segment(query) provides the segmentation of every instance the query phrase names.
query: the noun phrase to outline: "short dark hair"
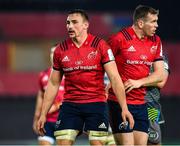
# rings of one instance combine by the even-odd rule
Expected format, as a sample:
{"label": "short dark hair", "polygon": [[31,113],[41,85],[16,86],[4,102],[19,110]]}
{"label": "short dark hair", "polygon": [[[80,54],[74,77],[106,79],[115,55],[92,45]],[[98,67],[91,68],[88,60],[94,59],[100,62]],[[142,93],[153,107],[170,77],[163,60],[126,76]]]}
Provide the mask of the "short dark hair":
{"label": "short dark hair", "polygon": [[133,15],[133,21],[134,23],[137,22],[138,19],[143,18],[147,18],[145,17],[149,14],[147,13],[153,14],[157,14],[158,15],[159,14],[159,10],[157,10],[149,6],[142,5],[138,5],[135,9]]}
{"label": "short dark hair", "polygon": [[89,18],[87,13],[82,9],[74,9],[70,11],[69,10],[68,15],[71,14],[77,13],[81,14],[81,16],[85,19],[83,20],[89,21]]}

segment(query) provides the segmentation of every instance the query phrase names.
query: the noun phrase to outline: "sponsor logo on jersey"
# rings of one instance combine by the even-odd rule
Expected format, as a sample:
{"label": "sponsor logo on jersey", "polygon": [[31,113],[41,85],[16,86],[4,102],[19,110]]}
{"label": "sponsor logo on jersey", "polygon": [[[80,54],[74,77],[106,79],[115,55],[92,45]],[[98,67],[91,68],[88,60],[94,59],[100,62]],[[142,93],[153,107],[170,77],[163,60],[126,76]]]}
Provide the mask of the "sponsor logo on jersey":
{"label": "sponsor logo on jersey", "polygon": [[131,65],[138,64],[144,64],[150,66],[152,65],[152,62],[143,60],[127,60],[126,63],[129,64],[133,64]]}
{"label": "sponsor logo on jersey", "polygon": [[97,69],[97,65],[87,66],[89,65],[82,66],[84,65],[81,65],[73,67],[63,68],[63,71],[67,71],[80,70],[90,70]]}
{"label": "sponsor logo on jersey", "polygon": [[131,46],[126,50],[129,52],[135,52],[137,50],[132,46]]}
{"label": "sponsor logo on jersey", "polygon": [[67,57],[69,56],[65,56],[62,60],[62,62],[67,62],[71,60]]}

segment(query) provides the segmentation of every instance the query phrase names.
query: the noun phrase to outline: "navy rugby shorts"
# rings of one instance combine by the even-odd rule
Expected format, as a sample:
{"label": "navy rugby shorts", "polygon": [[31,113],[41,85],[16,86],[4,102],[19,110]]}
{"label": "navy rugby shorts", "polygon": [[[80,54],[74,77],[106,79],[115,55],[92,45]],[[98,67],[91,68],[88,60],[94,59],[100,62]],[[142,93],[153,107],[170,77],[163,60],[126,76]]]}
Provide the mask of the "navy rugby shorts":
{"label": "navy rugby shorts", "polygon": [[57,123],[53,122],[46,122],[44,126],[46,132],[44,136],[48,136],[54,139],[55,139],[54,133],[55,129],[55,124]]}
{"label": "navy rugby shorts", "polygon": [[67,129],[72,129],[82,131],[87,131],[91,130],[96,131],[108,131],[108,120],[109,122],[108,115],[108,108],[107,103],[102,102],[84,103],[83,104],[68,102],[63,102],[63,103],[60,108],[60,111],[58,119],[56,123],[56,131]]}
{"label": "navy rugby shorts", "polygon": [[147,108],[146,104],[136,105],[132,105],[128,104],[128,109],[131,113],[133,116],[135,123],[134,128],[130,130],[129,123],[126,127],[122,126],[122,122],[123,122],[121,115],[121,111],[122,111],[118,102],[115,102],[111,100],[108,100],[109,113],[110,117],[110,124],[112,128],[113,134],[118,133],[128,133],[134,131],[132,130],[141,131],[147,133],[148,133],[149,124]]}

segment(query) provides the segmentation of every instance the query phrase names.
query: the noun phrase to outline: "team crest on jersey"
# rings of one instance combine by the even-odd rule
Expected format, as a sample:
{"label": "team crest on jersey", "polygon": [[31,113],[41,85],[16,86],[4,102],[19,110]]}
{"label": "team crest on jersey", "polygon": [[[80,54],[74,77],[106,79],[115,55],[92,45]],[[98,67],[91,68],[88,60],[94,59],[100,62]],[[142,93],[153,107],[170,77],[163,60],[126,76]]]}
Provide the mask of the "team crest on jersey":
{"label": "team crest on jersey", "polygon": [[97,51],[92,51],[92,52],[88,54],[87,58],[90,59],[95,59],[97,54]]}
{"label": "team crest on jersey", "polygon": [[156,54],[157,46],[152,46],[150,50],[150,51],[152,54]]}

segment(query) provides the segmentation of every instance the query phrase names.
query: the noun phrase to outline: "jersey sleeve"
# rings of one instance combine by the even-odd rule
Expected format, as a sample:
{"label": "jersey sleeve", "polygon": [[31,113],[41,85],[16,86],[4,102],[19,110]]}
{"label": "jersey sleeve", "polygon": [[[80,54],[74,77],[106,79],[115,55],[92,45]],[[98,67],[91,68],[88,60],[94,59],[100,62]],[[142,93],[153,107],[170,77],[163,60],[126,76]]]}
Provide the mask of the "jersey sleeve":
{"label": "jersey sleeve", "polygon": [[121,45],[119,43],[121,42],[118,40],[116,35],[113,35],[109,37],[108,41],[107,41],[112,50],[113,53],[116,57],[116,55],[118,51],[118,47]]}
{"label": "jersey sleeve", "polygon": [[53,57],[53,69],[55,70],[59,70],[57,71],[61,70],[61,59],[60,46],[58,45],[55,49]]}
{"label": "jersey sleeve", "polygon": [[162,44],[160,38],[157,36],[156,35],[157,39],[157,49],[155,59],[155,61],[159,60],[163,60],[163,53]]}
{"label": "jersey sleeve", "polygon": [[103,40],[101,40],[100,44],[99,48],[100,46],[100,50],[102,55],[102,63],[104,64],[108,62],[116,60],[115,59],[113,53],[109,45]]}

